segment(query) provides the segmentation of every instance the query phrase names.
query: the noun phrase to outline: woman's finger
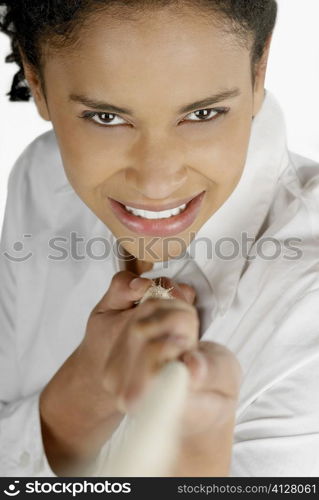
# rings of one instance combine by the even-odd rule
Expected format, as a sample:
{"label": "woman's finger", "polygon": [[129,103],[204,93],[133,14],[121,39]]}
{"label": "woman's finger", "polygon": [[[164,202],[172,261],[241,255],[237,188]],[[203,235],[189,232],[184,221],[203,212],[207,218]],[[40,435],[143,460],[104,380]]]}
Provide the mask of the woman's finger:
{"label": "woman's finger", "polygon": [[188,366],[192,375],[192,388],[200,391],[219,392],[230,397],[237,397],[242,379],[243,374],[241,366],[238,360],[230,350],[221,344],[213,342],[201,341],[191,357],[187,352],[182,359]]}
{"label": "woman's finger", "polygon": [[[132,307],[135,302],[143,297],[146,291],[152,284],[152,280],[148,278],[143,278],[129,271],[120,271],[113,276],[111,283],[107,291],[93,310],[91,314],[99,314],[111,310],[123,310]],[[138,280],[133,282],[133,280]]]}

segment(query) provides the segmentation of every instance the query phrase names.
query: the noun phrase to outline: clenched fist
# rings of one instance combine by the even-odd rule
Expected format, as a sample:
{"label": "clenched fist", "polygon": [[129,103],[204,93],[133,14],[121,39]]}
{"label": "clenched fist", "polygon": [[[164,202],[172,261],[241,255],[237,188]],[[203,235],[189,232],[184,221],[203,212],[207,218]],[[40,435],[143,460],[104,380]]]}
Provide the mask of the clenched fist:
{"label": "clenched fist", "polygon": [[[140,277],[129,271],[121,271],[114,275],[109,288],[89,316],[84,337],[80,345],[65,362],[40,394],[40,410],[43,440],[48,460],[53,470],[59,475],[88,475],[104,443],[110,438],[131,406],[141,397],[155,373],[165,362],[176,359],[183,361],[189,369],[190,379],[185,410],[181,423],[182,445],[179,458],[172,473],[198,475],[205,471],[223,473],[229,465],[234,416],[241,378],[241,369],[234,355],[224,346],[211,342],[200,342],[199,337],[199,319],[194,305],[195,293],[193,288],[185,284],[178,284],[167,278],[161,278],[161,285],[172,289],[173,300],[150,298],[136,305],[152,284],[152,280]],[[212,464],[217,456],[219,465],[216,470]],[[133,288],[130,282],[135,279]]]}
{"label": "clenched fist", "polygon": [[196,310],[192,303],[194,299],[194,291],[186,284],[173,284],[174,288],[172,294],[175,300],[149,299],[136,307],[136,301],[141,299],[153,280],[139,277],[137,288],[131,288],[130,283],[136,275],[128,271],[122,271],[114,275],[108,290],[90,314],[83,340],[42,391],[40,399],[40,412],[44,445],[49,463],[54,471],[59,474],[81,474],[82,470],[88,471],[87,466],[92,463],[103,445],[111,436],[121,421],[130,401],[143,392],[155,371],[166,361],[178,358],[184,353],[196,348],[198,341],[198,330],[199,324]]}

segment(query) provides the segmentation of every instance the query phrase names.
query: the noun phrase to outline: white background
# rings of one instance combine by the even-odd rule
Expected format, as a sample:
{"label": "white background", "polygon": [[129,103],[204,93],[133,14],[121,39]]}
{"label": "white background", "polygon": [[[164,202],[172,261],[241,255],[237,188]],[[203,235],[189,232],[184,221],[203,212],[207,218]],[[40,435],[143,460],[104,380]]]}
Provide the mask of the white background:
{"label": "white background", "polygon": [[[272,44],[266,83],[266,88],[273,92],[280,102],[286,117],[289,149],[319,161],[319,35],[318,25],[319,15],[319,0],[278,0],[279,10],[279,15]],[[13,74],[17,71],[16,64],[4,64],[4,57],[9,51],[9,41],[4,35],[0,33],[0,231],[1,231],[7,188],[7,181],[8,175],[15,161],[24,148],[38,135],[51,128],[51,124],[41,119],[37,113],[33,101],[16,103],[10,102],[5,94],[9,90]]]}

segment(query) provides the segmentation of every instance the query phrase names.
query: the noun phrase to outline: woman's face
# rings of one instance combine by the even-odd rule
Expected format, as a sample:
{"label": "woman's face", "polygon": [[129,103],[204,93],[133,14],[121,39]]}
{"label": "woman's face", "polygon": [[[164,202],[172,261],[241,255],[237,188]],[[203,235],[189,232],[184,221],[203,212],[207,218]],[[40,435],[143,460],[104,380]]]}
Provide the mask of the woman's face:
{"label": "woman's face", "polygon": [[[250,50],[236,43],[234,35],[226,34],[196,12],[185,11],[177,13],[168,8],[148,14],[134,21],[124,20],[118,22],[106,14],[100,14],[99,20],[92,20],[89,31],[83,32],[76,48],[51,54],[44,66],[46,102],[37,85],[36,78],[25,70],[41,115],[52,122],[58,141],[66,174],[71,185],[82,200],[112,232],[128,252],[141,260],[152,262],[178,256],[188,245],[202,226],[221,206],[234,190],[241,176],[245,163],[253,116],[259,111],[264,95],[264,68],[260,71],[253,89],[251,78]],[[200,192],[205,194],[186,207],[184,214],[153,220],[127,213],[123,206],[119,211],[125,214],[125,220],[115,210],[121,205],[111,204],[110,198],[129,206],[137,204],[153,208],[152,212],[161,211],[167,205],[178,207],[186,200],[196,197]],[[149,218],[155,215],[146,213]]]}

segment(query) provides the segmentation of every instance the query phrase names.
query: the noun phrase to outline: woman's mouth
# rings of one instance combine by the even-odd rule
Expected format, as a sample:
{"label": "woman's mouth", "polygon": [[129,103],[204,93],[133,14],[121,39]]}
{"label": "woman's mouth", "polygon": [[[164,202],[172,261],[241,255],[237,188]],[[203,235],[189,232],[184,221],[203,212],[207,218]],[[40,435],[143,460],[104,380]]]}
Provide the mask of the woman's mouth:
{"label": "woman's mouth", "polygon": [[139,234],[155,236],[171,236],[180,233],[192,224],[198,215],[205,194],[205,190],[190,200],[187,204],[181,205],[169,210],[161,211],[153,211],[136,209],[127,205],[125,205],[111,198],[108,198],[112,211],[122,224],[132,231]]}

